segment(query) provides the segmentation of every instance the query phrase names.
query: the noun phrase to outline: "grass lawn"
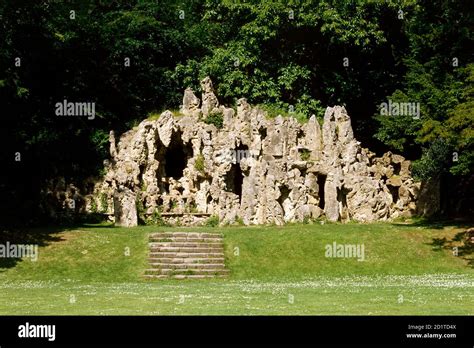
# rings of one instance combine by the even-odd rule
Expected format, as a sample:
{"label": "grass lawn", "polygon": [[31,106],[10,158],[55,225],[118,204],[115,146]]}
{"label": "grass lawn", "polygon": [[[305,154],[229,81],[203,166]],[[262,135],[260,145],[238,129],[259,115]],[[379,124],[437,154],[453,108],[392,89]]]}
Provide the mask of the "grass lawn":
{"label": "grass lawn", "polygon": [[[4,259],[0,269],[0,315],[235,315],[402,315],[406,314],[463,315],[474,315],[474,273],[472,255],[461,248],[458,256],[453,255],[452,247],[461,245],[457,237],[462,228],[446,225],[391,223],[363,224],[305,224],[261,227],[179,228],[145,226],[133,228],[119,228],[102,225],[87,225],[66,229],[39,229],[29,231],[29,242],[35,235],[40,246],[38,262],[27,259],[7,263]],[[207,280],[143,280],[142,275],[147,266],[148,234],[156,231],[181,231],[220,232],[224,234],[226,264],[232,273],[227,279]],[[359,261],[355,258],[331,258],[325,256],[327,246],[334,243],[364,245],[365,261]]]}

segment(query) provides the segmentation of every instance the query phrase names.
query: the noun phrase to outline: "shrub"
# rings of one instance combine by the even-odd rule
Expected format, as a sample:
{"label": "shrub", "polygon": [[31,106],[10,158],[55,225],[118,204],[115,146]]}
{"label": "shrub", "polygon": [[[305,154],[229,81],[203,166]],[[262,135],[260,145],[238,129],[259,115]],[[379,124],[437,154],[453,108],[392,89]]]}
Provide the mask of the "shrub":
{"label": "shrub", "polygon": [[195,169],[200,172],[203,173],[205,172],[205,169],[204,156],[200,153],[197,157],[194,164]]}
{"label": "shrub", "polygon": [[140,192],[138,192],[136,196],[136,206],[138,219],[140,224],[146,224],[147,218],[146,220],[145,212],[145,208],[143,204],[142,197]]}
{"label": "shrub", "polygon": [[100,195],[101,213],[106,213],[108,209],[108,201],[107,194],[105,193],[101,193]]}
{"label": "shrub", "polygon": [[217,127],[215,128],[221,129],[223,126],[223,114],[219,111],[215,112],[211,112],[203,121],[207,124],[212,124]]}
{"label": "shrub", "polygon": [[212,215],[214,216],[209,217],[206,222],[205,225],[205,226],[210,227],[217,227],[219,224],[219,220],[218,216]]}
{"label": "shrub", "polygon": [[97,205],[95,199],[96,198],[92,198],[91,205],[91,212],[94,213],[98,213]]}
{"label": "shrub", "polygon": [[149,225],[155,225],[162,226],[166,226],[167,224],[163,219],[161,215],[161,211],[157,208],[156,208],[152,215],[146,220],[146,224]]}
{"label": "shrub", "polygon": [[187,208],[188,212],[193,213],[197,213],[198,211],[197,206],[195,202],[192,202],[188,204],[186,208]]}
{"label": "shrub", "polygon": [[301,160],[306,161],[308,161],[310,157],[311,151],[307,149],[301,149],[300,155],[301,159]]}

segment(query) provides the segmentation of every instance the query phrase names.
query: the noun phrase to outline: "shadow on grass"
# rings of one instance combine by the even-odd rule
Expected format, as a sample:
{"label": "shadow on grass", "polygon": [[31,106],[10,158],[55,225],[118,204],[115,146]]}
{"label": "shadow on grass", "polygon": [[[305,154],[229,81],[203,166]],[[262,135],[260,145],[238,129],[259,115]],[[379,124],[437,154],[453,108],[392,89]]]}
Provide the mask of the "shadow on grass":
{"label": "shadow on grass", "polygon": [[[42,228],[0,229],[0,244],[6,247],[9,245],[36,245],[40,247],[48,245],[51,243],[63,240],[58,234],[67,231],[69,228],[59,227],[46,227]],[[0,257],[0,268],[10,268],[15,267],[18,262],[23,260],[20,258],[12,258]]]}
{"label": "shadow on grass", "polygon": [[[55,242],[58,242],[66,240],[61,236],[61,233],[80,229],[81,227],[88,228],[92,227],[109,228],[113,228],[113,225],[97,225],[101,220],[97,214],[92,214],[74,222],[64,223],[58,223],[53,225],[42,227],[4,227],[0,226],[0,245],[3,245],[6,249],[7,245],[36,245],[39,247],[43,247]],[[6,269],[14,267],[23,260],[21,258],[9,257],[1,257],[4,255],[0,255],[0,272],[4,272]]]}
{"label": "shadow on grass", "polygon": [[462,229],[465,231],[458,232],[451,240],[446,237],[438,238],[433,238],[431,243],[426,243],[431,246],[433,251],[438,252],[444,250],[448,250],[458,257],[459,257],[466,261],[467,265],[474,268],[474,244],[469,239],[467,229],[468,229],[474,226],[474,221],[471,219],[437,219],[415,218],[400,222],[393,222],[391,225],[400,229],[411,228],[419,228],[435,230],[442,230],[447,227],[452,227]]}
{"label": "shadow on grass", "polygon": [[419,227],[427,229],[443,229],[446,227],[451,227],[467,229],[468,228],[474,226],[474,221],[466,219],[437,219],[417,218],[410,219],[403,222],[393,222],[392,225],[397,227],[404,228],[408,228]]}
{"label": "shadow on grass", "polygon": [[474,268],[474,244],[471,240],[471,237],[467,231],[463,231],[458,233],[451,239],[447,239],[446,237],[440,238],[433,238],[431,245],[434,251],[448,250],[456,256],[461,258],[467,262],[470,267]]}

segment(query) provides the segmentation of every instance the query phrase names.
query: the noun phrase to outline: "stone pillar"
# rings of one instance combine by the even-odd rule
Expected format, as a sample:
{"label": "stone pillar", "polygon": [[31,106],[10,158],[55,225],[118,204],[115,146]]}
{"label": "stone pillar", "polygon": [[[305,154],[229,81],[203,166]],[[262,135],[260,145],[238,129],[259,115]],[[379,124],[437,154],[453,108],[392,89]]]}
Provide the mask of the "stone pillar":
{"label": "stone pillar", "polygon": [[325,214],[327,219],[331,221],[338,221],[339,217],[339,204],[337,200],[337,187],[335,183],[331,179],[329,175],[325,183],[324,190],[324,208]]}
{"label": "stone pillar", "polygon": [[113,161],[115,162],[117,157],[117,152],[116,145],[115,134],[113,130],[112,129],[109,133],[110,152],[110,155]]}
{"label": "stone pillar", "polygon": [[115,221],[115,225],[125,227],[133,227],[138,225],[137,211],[136,206],[136,199],[134,194],[129,188],[121,187],[114,192],[113,198]]}
{"label": "stone pillar", "polygon": [[214,91],[213,85],[211,80],[208,76],[201,81],[202,95],[202,108],[201,108],[203,116],[208,116],[215,107],[216,109],[219,105],[219,103]]}
{"label": "stone pillar", "polygon": [[201,111],[199,108],[200,102],[199,98],[196,97],[192,89],[188,87],[185,91],[184,94],[183,99],[183,103],[181,111],[185,116],[199,116],[199,115]]}

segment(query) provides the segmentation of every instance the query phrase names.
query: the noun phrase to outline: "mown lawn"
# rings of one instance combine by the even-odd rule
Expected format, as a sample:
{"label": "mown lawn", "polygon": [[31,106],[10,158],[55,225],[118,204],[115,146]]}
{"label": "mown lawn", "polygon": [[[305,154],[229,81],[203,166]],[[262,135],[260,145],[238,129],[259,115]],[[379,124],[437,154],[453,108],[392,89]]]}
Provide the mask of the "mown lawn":
{"label": "mown lawn", "polygon": [[[193,315],[284,315],[288,314],[329,315],[367,315],[428,314],[451,315],[474,314],[474,270],[472,266],[472,255],[465,252],[453,255],[452,248],[460,243],[457,239],[462,228],[442,225],[389,223],[367,224],[322,224],[317,223],[266,227],[179,228],[145,226],[131,229],[88,225],[58,231],[48,234],[48,230],[33,230],[29,234],[49,235],[50,240],[41,247],[38,262],[24,259],[0,269],[0,315],[87,315]],[[147,234],[157,231],[178,231],[221,232],[225,235],[226,265],[231,271],[230,278],[215,280],[143,280],[142,274],[147,265]],[[325,256],[325,245],[334,243],[364,245],[365,261],[359,261],[355,258],[329,258]]]}

